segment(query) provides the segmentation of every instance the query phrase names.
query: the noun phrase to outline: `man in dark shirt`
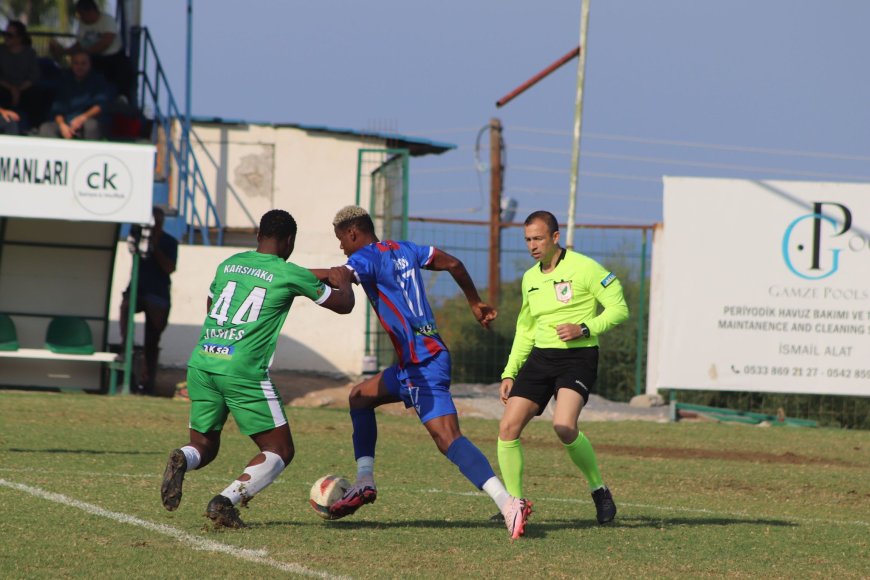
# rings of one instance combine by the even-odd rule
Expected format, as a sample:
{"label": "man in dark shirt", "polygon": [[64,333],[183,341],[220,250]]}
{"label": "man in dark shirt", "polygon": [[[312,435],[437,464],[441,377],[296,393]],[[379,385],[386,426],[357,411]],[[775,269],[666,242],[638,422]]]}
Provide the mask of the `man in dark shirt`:
{"label": "man in dark shirt", "polygon": [[[167,325],[171,304],[170,288],[171,284],[170,276],[176,269],[178,242],[174,237],[163,231],[164,213],[159,207],[153,207],[154,225],[151,232],[149,253],[140,262],[137,290],[136,312],[145,312],[145,342],[144,346],[145,368],[139,383],[134,390],[139,394],[153,394],[154,385],[158,366],[159,346],[161,336]],[[123,295],[119,317],[123,344],[126,340],[129,305],[129,285]]]}
{"label": "man in dark shirt", "polygon": [[0,134],[19,135],[19,127],[18,123],[20,120],[19,114],[10,109],[5,109],[0,106]]}
{"label": "man in dark shirt", "polygon": [[44,137],[61,137],[65,139],[82,138],[92,140],[102,139],[105,135],[105,109],[114,96],[113,89],[99,72],[92,69],[90,56],[81,50],[71,54],[71,70],[65,72],[60,82],[57,94],[50,110],[49,119],[40,126],[40,135]]}

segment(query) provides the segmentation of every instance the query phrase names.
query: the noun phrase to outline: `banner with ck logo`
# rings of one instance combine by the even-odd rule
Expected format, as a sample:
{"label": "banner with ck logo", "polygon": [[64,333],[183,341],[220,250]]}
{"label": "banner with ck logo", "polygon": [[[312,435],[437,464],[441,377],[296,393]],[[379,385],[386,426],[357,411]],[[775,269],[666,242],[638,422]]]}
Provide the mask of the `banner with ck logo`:
{"label": "banner with ck logo", "polygon": [[87,221],[105,221],[123,223],[150,223],[153,189],[154,146],[146,145],[93,141],[70,141],[66,140],[0,136],[0,216]]}

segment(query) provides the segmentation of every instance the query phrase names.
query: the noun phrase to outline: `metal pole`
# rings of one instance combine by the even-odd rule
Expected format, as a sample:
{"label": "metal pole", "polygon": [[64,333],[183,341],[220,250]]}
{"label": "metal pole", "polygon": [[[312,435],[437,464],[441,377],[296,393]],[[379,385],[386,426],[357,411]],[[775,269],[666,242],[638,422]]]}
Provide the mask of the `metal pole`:
{"label": "metal pole", "polygon": [[638,286],[639,298],[638,302],[637,317],[636,355],[635,376],[635,394],[639,396],[642,392],[642,367],[641,363],[643,356],[644,348],[645,312],[646,274],[647,252],[647,229],[644,229],[641,253],[640,278]]}
{"label": "metal pole", "polygon": [[410,153],[406,150],[401,153],[402,157],[403,177],[403,193],[402,234],[402,239],[408,239],[408,224],[409,202],[410,162],[409,164]]}
{"label": "metal pole", "polygon": [[121,387],[121,393],[125,395],[130,394],[134,344],[135,334],[135,314],[138,297],[138,285],[140,258],[139,251],[139,241],[137,238],[135,250],[132,257],[131,275],[128,295],[129,305],[127,315],[127,331],[125,336],[123,381]]}
{"label": "metal pole", "polygon": [[355,205],[362,206],[361,201],[361,189],[363,154],[367,150],[359,149],[358,152],[358,158],[357,163],[358,167],[357,172],[356,188],[355,199]]}
{"label": "metal pole", "polygon": [[502,125],[499,119],[493,118],[490,123],[490,207],[489,232],[490,236],[489,251],[489,279],[488,298],[490,306],[497,307],[500,297],[500,235],[501,231],[500,216],[500,206],[503,187],[502,144]]}
{"label": "metal pole", "polygon": [[190,128],[191,112],[192,82],[192,44],[193,22],[192,23],[193,0],[187,0],[187,32],[186,55],[186,82],[185,105],[185,122],[188,132]]}
{"label": "metal pole", "polygon": [[575,221],[576,201],[578,191],[580,144],[582,124],[583,92],[585,77],[585,66],[587,50],[587,33],[589,20],[590,4],[591,0],[583,0],[581,9],[580,36],[580,49],[577,78],[577,89],[575,103],[575,112],[573,134],[572,163],[571,165],[569,203],[567,220],[566,247],[573,249],[574,225]]}
{"label": "metal pole", "polygon": [[[186,85],[185,96],[185,112],[184,127],[182,131],[182,166],[179,177],[183,179],[184,186],[183,191],[184,198],[183,209],[184,220],[187,221],[188,200],[190,196],[189,173],[189,160],[192,92],[192,55],[193,11],[193,0],[187,0],[187,28],[185,81]],[[188,240],[192,242],[192,229]]]}
{"label": "metal pole", "polygon": [[496,102],[496,107],[500,108],[506,105],[512,100],[533,86],[541,80],[580,54],[580,46],[573,49],[549,66],[537,74],[501,99]]}

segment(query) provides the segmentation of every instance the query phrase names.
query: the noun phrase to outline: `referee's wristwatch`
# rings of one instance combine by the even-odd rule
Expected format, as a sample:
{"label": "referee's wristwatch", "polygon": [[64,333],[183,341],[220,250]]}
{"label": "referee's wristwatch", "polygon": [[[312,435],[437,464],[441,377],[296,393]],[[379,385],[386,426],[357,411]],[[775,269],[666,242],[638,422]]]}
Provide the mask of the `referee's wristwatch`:
{"label": "referee's wristwatch", "polygon": [[579,326],[580,331],[581,335],[581,338],[589,338],[590,336],[590,331],[588,327],[584,323],[580,323]]}

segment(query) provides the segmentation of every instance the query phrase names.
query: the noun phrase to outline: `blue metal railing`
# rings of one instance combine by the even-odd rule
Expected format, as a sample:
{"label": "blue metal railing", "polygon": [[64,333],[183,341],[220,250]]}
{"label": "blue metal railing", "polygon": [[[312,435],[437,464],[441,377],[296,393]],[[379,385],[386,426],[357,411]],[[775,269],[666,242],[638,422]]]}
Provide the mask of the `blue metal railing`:
{"label": "blue metal railing", "polygon": [[[137,105],[147,117],[153,117],[152,137],[158,146],[157,169],[168,176],[171,164],[176,168],[175,206],[186,226],[185,236],[189,244],[194,243],[198,231],[203,244],[212,244],[211,232],[215,233],[215,245],[223,245],[223,228],[215,205],[212,199],[199,164],[191,147],[191,136],[198,139],[179,108],[170,88],[165,72],[148,29],[133,27],[131,31],[131,58],[136,65],[137,73]],[[173,136],[173,130],[179,131],[177,143]]]}

